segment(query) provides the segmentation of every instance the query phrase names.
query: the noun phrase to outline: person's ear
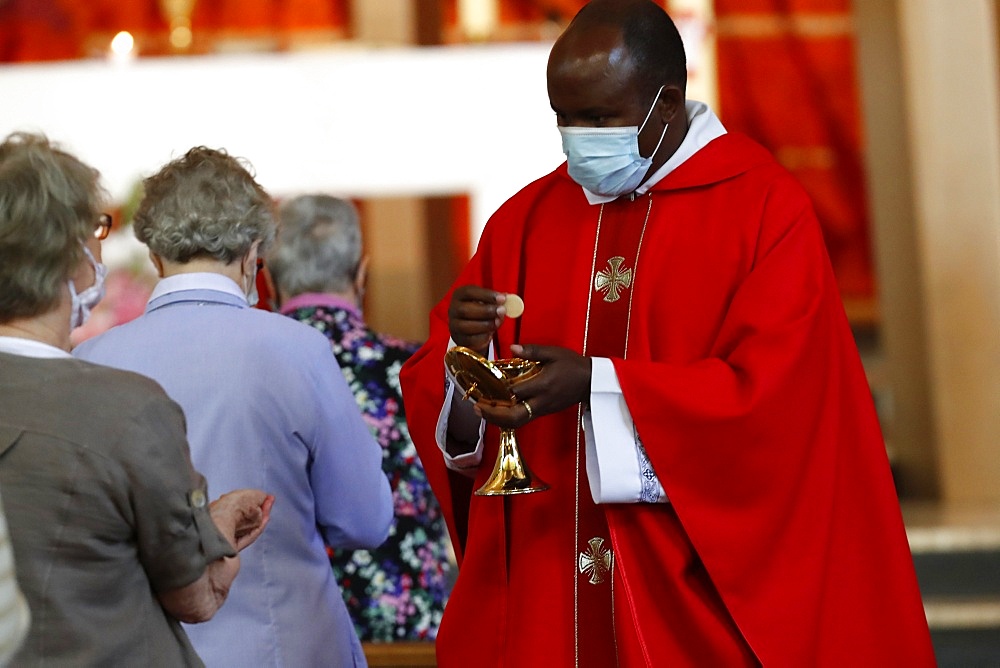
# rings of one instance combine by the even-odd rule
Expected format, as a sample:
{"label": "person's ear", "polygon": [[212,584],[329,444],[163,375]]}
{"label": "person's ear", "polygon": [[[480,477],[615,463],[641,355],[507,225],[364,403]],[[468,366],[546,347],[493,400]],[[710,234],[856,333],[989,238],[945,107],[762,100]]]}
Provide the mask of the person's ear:
{"label": "person's ear", "polygon": [[657,101],[658,112],[663,123],[668,124],[674,123],[678,118],[678,114],[686,115],[685,104],[685,95],[683,90],[679,87],[675,85],[666,85],[662,90]]}
{"label": "person's ear", "polygon": [[149,250],[148,253],[150,259],[156,270],[158,278],[164,278],[164,267],[162,258],[151,250]]}
{"label": "person's ear", "polygon": [[359,305],[363,300],[367,284],[369,261],[369,257],[366,255],[361,258],[353,280],[353,286]]}
{"label": "person's ear", "polygon": [[256,277],[257,271],[257,263],[260,240],[255,240],[242,261],[242,273],[247,276]]}

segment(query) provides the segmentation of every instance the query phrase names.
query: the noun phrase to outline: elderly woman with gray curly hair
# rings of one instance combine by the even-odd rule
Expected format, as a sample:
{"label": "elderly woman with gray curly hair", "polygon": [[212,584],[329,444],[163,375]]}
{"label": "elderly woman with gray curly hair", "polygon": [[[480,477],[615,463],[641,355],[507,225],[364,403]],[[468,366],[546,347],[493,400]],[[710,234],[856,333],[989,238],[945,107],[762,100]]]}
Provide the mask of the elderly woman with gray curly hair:
{"label": "elderly woman with gray curly hair", "polygon": [[257,259],[276,234],[272,202],[243,162],[220,150],[196,147],[144,181],[145,193],[135,217],[135,234],[147,247],[160,278],[143,315],[82,344],[74,353],[82,358],[138,372],[156,379],[186,412],[193,460],[217,490],[260,485],[277,496],[269,531],[260,539],[261,545],[243,560],[243,576],[230,592],[228,606],[209,623],[187,629],[195,647],[210,666],[365,666],[365,658],[328,563],[324,544],[345,548],[372,548],[385,541],[393,515],[389,484],[381,469],[381,452],[365,424],[325,338],[314,329],[276,314],[255,309]]}
{"label": "elderly woman with gray curly hair", "polygon": [[69,353],[71,330],[101,296],[100,240],[107,234],[109,220],[100,213],[104,196],[97,171],[38,134],[14,133],[0,145],[0,478],[19,584],[31,609],[32,627],[11,665],[197,666],[202,664],[178,622],[207,621],[220,608],[241,564],[237,552],[252,543],[266,526],[272,498],[257,490],[238,490],[208,504],[205,479],[192,468],[181,409],[149,378],[73,359]]}

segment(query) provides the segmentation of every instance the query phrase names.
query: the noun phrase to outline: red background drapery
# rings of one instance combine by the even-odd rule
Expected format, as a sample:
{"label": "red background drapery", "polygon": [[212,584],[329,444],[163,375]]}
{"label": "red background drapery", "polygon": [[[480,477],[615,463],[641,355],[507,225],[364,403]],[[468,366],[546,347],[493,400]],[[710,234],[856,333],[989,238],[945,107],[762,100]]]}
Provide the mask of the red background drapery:
{"label": "red background drapery", "polygon": [[855,60],[855,43],[850,0],[716,0],[720,118],[729,129],[744,131],[771,149],[780,161],[795,174],[811,196],[821,222],[842,295],[847,299],[870,300],[874,294],[874,280],[869,235],[869,222],[862,150],[863,137]]}

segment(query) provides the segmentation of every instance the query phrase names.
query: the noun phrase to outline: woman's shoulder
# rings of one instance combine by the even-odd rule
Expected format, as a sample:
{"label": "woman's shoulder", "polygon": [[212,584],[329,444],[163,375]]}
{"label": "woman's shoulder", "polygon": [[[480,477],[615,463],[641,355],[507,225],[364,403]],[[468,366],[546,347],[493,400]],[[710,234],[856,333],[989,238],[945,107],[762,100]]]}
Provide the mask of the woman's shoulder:
{"label": "woman's shoulder", "polygon": [[330,356],[330,341],[323,333],[308,324],[278,313],[257,309],[244,309],[242,312],[247,321],[240,329],[239,336],[261,354],[280,359],[287,359],[295,357],[311,357],[317,355]]}
{"label": "woman's shoulder", "polygon": [[154,398],[167,398],[166,393],[156,381],[141,374],[81,359],[74,359],[65,369],[65,375],[75,379],[87,391],[100,394],[106,397],[128,402],[130,400],[144,401]]}

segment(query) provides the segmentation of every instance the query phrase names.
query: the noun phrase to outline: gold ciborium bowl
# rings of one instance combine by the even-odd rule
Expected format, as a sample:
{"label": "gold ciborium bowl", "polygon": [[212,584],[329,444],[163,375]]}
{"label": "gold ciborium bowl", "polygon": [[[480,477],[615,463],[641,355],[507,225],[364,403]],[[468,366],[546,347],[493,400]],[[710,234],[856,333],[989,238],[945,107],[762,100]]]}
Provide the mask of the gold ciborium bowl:
{"label": "gold ciborium bowl", "polygon": [[[496,406],[513,406],[519,401],[510,387],[516,382],[530,377],[538,372],[541,366],[535,361],[516,358],[488,360],[469,348],[458,346],[448,351],[445,356],[446,369],[452,380],[463,393],[463,398]],[[520,455],[514,429],[502,429],[497,458],[493,471],[486,483],[476,491],[476,495],[485,496],[523,494],[546,490],[549,486],[536,478],[527,467]]]}

